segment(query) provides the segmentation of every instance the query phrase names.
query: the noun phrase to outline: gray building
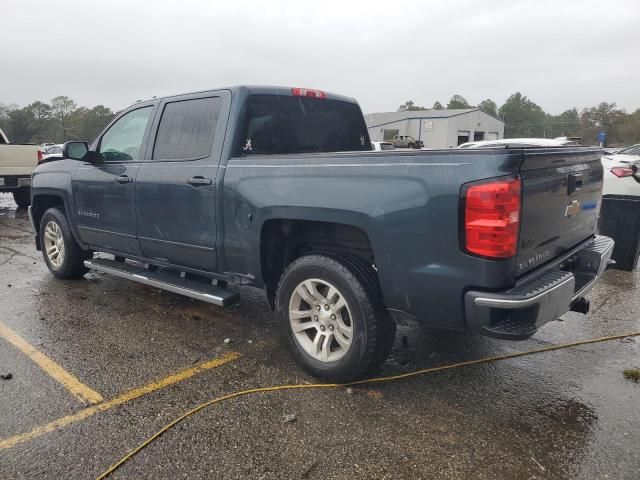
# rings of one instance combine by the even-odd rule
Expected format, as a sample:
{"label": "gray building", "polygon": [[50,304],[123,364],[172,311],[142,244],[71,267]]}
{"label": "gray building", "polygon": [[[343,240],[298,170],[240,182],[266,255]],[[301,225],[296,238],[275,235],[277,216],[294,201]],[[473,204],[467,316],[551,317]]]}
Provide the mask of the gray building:
{"label": "gray building", "polygon": [[408,135],[424,142],[424,146],[428,148],[452,148],[469,141],[504,139],[504,122],[478,108],[454,109],[375,113],[365,115],[371,141],[381,141],[393,139],[394,135]]}

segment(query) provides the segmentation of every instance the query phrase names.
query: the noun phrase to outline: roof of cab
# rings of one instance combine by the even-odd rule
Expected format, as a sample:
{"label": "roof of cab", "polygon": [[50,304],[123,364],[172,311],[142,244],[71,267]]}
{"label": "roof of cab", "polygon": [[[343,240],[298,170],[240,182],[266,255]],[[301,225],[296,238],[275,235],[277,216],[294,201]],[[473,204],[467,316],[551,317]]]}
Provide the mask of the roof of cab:
{"label": "roof of cab", "polygon": [[[201,94],[223,90],[227,90],[234,94],[242,93],[264,95],[270,95],[293,96],[293,89],[298,87],[271,86],[251,85],[237,85],[235,86],[218,88],[214,89],[182,93],[149,99],[142,101],[136,102],[136,104],[141,103],[166,99],[193,94]],[[322,90],[325,94],[327,99],[341,101],[351,103],[357,103],[355,98],[336,94]],[[301,87],[307,90],[319,90],[303,87]]]}

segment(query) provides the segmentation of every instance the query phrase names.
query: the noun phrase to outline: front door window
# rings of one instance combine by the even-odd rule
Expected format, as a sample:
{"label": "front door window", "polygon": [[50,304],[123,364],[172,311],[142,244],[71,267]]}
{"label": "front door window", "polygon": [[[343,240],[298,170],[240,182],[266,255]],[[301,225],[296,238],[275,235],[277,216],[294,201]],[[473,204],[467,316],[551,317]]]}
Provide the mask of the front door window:
{"label": "front door window", "polygon": [[152,108],[153,107],[149,106],[131,111],[126,114],[116,121],[103,136],[100,142],[99,152],[103,155],[105,161],[117,161],[115,162],[138,160],[139,158],[144,135]]}

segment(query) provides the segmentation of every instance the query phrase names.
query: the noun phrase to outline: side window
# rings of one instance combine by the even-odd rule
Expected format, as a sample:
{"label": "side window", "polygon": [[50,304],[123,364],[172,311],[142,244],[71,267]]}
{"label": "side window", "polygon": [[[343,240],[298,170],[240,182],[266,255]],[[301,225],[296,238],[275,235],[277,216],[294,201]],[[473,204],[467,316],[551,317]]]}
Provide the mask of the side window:
{"label": "side window", "polygon": [[116,121],[101,138],[99,151],[104,157],[106,161],[129,161],[138,159],[144,135],[152,108],[153,107],[149,106],[134,110],[126,114]]}
{"label": "side window", "polygon": [[157,160],[185,160],[199,158],[210,155],[221,104],[220,98],[216,97],[204,98],[167,103],[164,108],[158,129],[152,159]]}

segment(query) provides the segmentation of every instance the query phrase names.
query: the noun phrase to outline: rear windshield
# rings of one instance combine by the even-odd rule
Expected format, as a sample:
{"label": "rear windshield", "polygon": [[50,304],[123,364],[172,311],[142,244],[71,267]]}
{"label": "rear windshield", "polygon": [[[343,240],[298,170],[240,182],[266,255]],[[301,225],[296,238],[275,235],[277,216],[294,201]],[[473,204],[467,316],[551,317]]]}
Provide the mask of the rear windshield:
{"label": "rear windshield", "polygon": [[341,101],[317,98],[255,94],[248,97],[244,117],[236,147],[236,155],[269,154],[285,154],[372,150],[368,133],[361,110],[357,104]]}

